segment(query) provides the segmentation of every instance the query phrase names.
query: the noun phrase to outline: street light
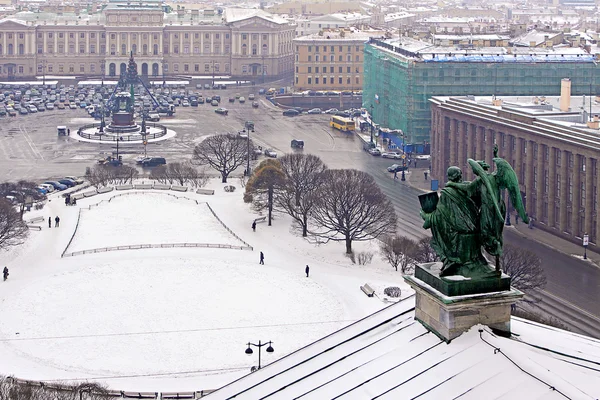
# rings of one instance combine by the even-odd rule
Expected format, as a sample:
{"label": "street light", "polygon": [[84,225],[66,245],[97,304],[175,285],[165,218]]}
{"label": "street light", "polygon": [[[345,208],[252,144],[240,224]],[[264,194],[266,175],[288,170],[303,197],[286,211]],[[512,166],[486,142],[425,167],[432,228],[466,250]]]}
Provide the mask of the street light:
{"label": "street light", "polygon": [[267,345],[270,347],[267,347],[266,352],[271,353],[275,352],[274,351],[271,341],[262,344],[260,340],[258,344],[254,344],[250,342],[248,343],[248,347],[245,351],[246,354],[251,355],[253,354],[253,350],[252,350],[251,346],[258,347],[259,351],[258,366],[257,370],[261,368],[261,351],[262,347]]}
{"label": "street light", "polygon": [[403,131],[402,133],[402,140],[403,152],[402,156],[403,164],[401,179],[401,181],[406,181],[405,173],[406,165],[406,160],[405,141],[405,135]]}
{"label": "street light", "polygon": [[584,260],[587,259],[587,248],[589,244],[589,236],[586,232],[583,237],[584,257],[583,255],[583,258]]}
{"label": "street light", "polygon": [[47,61],[48,60],[43,60],[39,61],[41,62],[40,66],[42,70],[43,76],[43,86],[45,86],[45,72]]}
{"label": "street light", "polygon": [[374,106],[372,103],[370,106],[371,111],[370,118],[370,128],[371,132],[370,133],[370,141],[371,145],[374,141],[373,140],[374,127],[373,122],[373,118]]}

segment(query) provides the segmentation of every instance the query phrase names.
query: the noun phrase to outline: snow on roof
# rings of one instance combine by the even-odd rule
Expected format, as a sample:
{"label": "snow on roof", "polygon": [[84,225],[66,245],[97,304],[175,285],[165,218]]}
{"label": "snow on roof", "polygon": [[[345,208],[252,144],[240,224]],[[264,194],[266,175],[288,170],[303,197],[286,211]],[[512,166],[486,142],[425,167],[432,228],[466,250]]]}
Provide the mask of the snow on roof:
{"label": "snow on roof", "polygon": [[492,392],[497,399],[532,399],[597,398],[600,394],[600,341],[516,318],[512,320],[513,337],[509,338],[498,337],[487,327],[479,325],[447,344],[414,319],[414,298],[408,298],[373,314],[229,384],[209,395],[208,399],[256,399],[260,398],[287,399],[295,398],[310,399],[339,398],[343,399],[374,398],[399,399],[410,398],[437,399],[446,398],[477,399],[488,398]]}
{"label": "snow on roof", "polygon": [[255,17],[261,18],[274,23],[279,24],[288,24],[289,22],[285,19],[270,13],[264,11],[259,9],[232,8],[231,8],[225,8],[225,20],[229,23],[235,22]]}

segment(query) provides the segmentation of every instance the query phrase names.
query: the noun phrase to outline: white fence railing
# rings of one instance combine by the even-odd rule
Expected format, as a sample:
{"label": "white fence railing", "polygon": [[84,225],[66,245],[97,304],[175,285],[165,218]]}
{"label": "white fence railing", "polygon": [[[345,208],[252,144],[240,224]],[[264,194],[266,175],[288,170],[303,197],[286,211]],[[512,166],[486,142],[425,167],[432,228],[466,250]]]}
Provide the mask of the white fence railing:
{"label": "white fence railing", "polygon": [[252,246],[238,246],[226,244],[198,243],[161,243],[159,244],[139,244],[133,245],[113,246],[77,251],[69,253],[63,253],[62,257],[69,257],[78,255],[100,253],[112,251],[148,249],[159,248],[219,248],[243,250],[252,250]]}

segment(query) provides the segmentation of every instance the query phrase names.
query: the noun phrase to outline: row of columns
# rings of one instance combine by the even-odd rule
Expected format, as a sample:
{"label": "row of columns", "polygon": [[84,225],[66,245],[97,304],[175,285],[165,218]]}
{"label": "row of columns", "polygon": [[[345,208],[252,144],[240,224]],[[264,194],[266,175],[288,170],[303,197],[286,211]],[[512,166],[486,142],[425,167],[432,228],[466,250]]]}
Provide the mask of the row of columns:
{"label": "row of columns", "polygon": [[[520,187],[525,194],[526,212],[538,221],[561,232],[580,237],[585,233],[590,234],[590,241],[597,243],[596,238],[600,232],[600,219],[596,214],[600,197],[600,182],[599,165],[600,155],[586,154],[576,147],[565,147],[561,144],[541,143],[531,139],[519,137],[456,118],[449,118],[434,112],[432,120],[431,142],[432,148],[432,177],[438,179],[441,187],[446,181],[446,171],[449,166],[457,166],[461,168],[465,180],[473,179],[474,175],[466,162],[468,158],[483,160],[493,168],[493,150],[496,143],[499,148],[499,156],[508,160],[512,165],[519,179]],[[561,166],[557,165],[559,153]],[[503,133],[507,138],[502,139]]]}

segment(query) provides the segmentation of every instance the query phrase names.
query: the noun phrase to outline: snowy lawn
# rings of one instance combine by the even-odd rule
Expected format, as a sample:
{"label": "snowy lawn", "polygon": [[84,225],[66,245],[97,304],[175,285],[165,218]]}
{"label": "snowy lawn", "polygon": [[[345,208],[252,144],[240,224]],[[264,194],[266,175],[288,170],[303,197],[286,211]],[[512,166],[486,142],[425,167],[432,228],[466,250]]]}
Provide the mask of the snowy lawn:
{"label": "snowy lawn", "polygon": [[205,203],[197,204],[195,200],[180,198],[164,193],[134,193],[134,194],[111,198],[110,202],[105,201],[89,210],[85,208],[81,210],[81,216],[78,228],[72,243],[66,252],[72,252],[97,248],[125,245],[150,244],[185,243],[226,244],[240,246],[245,245],[229,233],[210,211]]}
{"label": "snowy lawn", "polygon": [[[32,232],[29,242],[16,251],[0,254],[0,262],[11,269],[10,279],[0,284],[0,374],[35,380],[97,380],[116,390],[158,391],[187,391],[217,388],[247,373],[258,360],[257,348],[251,357],[244,353],[247,342],[273,341],[274,353],[262,352],[263,365],[284,356],[389,304],[383,300],[383,289],[388,286],[400,286],[403,298],[412,294],[401,275],[380,259],[375,241],[354,244],[356,251],[374,252],[372,264],[355,265],[345,256],[343,243],[313,244],[292,232],[290,218],[279,214],[271,227],[261,223],[253,233],[250,222],[258,215],[242,202],[243,188],[227,194],[218,180],[212,180],[206,188],[215,189],[215,196],[204,196],[193,193],[149,192],[113,198],[114,192],[80,200],[77,207],[65,207],[63,201],[53,199],[41,213],[44,217],[61,215],[61,227]],[[68,251],[129,244],[195,242],[244,245],[221,225],[204,204],[195,204],[208,202],[222,221],[244,241],[254,247],[254,251],[204,248],[133,250],[59,258],[75,229],[79,207],[83,212],[78,230]],[[369,298],[358,287],[368,282],[376,291],[377,297]],[[260,250],[265,253],[265,266],[258,264]],[[310,267],[310,278],[303,273],[307,263]],[[188,198],[178,199],[166,193]],[[87,208],[104,200],[98,207]]]}

